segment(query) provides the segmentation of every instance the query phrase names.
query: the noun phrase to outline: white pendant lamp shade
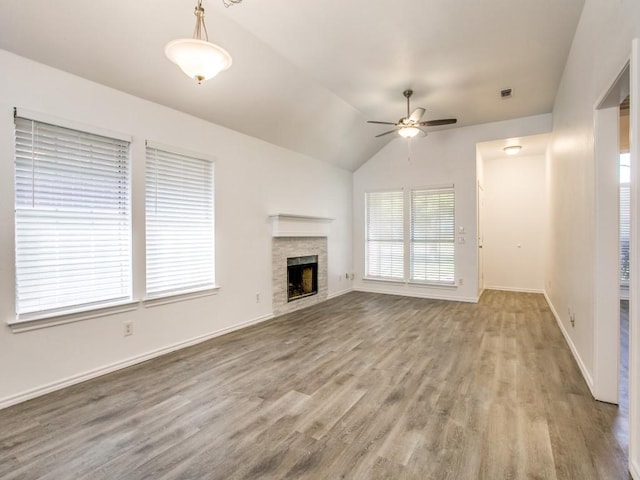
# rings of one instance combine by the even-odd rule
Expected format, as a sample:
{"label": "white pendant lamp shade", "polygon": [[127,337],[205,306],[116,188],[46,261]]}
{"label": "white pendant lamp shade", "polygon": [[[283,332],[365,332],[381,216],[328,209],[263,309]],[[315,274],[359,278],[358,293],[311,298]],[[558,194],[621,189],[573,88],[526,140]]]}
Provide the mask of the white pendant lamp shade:
{"label": "white pendant lamp shade", "polygon": [[170,60],[179,66],[186,75],[200,82],[214,77],[219,73],[229,68],[232,63],[232,59],[229,53],[224,49],[207,41],[194,38],[187,38],[170,41],[165,47],[165,54]]}
{"label": "white pendant lamp shade", "polygon": [[[171,41],[165,45],[165,54],[171,61],[179,66],[186,75],[196,80],[199,84],[203,81],[211,78],[230,67],[232,63],[231,55],[224,49],[208,41],[208,34],[204,20],[205,14],[202,4],[202,0],[198,0],[195,9],[196,23],[193,38],[184,38]],[[233,3],[238,3],[243,0],[229,0]]]}
{"label": "white pendant lamp shade", "polygon": [[418,135],[421,131],[419,128],[411,126],[406,126],[408,127],[403,127],[398,131],[399,135],[403,137],[404,138],[412,138]]}

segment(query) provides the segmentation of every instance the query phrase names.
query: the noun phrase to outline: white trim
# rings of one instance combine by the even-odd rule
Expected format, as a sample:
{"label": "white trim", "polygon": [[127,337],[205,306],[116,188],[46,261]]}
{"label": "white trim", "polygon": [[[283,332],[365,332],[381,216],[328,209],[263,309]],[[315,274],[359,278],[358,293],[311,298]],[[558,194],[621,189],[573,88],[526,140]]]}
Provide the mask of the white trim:
{"label": "white trim", "polygon": [[638,205],[640,185],[640,173],[638,169],[640,165],[640,39],[635,38],[632,43],[632,48],[630,78],[630,94],[631,100],[630,123],[631,205],[631,219],[630,274],[629,351],[629,465],[633,467],[635,480],[640,480],[640,350],[640,289],[638,279],[640,272],[640,264],[638,260],[640,252],[640,213],[634,207]]}
{"label": "white trim", "polygon": [[0,410],[22,402],[107,374],[111,373],[178,350],[186,348],[246,327],[267,321],[274,318],[273,314],[267,314],[242,323],[237,324],[223,329],[164,347],[121,361],[61,380],[14,395],[0,399]]}
{"label": "white trim", "polygon": [[143,303],[145,308],[149,308],[157,306],[185,301],[217,294],[220,287],[215,285],[214,287],[203,290],[198,290],[186,292],[181,292],[175,293],[154,297],[144,298]]}
{"label": "white trim", "polygon": [[526,293],[544,294],[545,293],[543,289],[527,288],[517,287],[503,286],[485,285],[483,290],[493,290],[513,292]]}
{"label": "white trim", "polygon": [[96,135],[133,143],[133,137],[129,134],[124,133],[76,121],[58,117],[50,114],[31,110],[20,107],[15,107],[15,116],[60,127],[76,130]]}
{"label": "white trim", "polygon": [[410,193],[415,190],[442,190],[451,189],[455,190],[455,183],[450,183],[448,184],[444,184],[422,185],[418,185],[406,187],[406,190]]}
{"label": "white trim", "polygon": [[185,156],[194,157],[200,160],[211,161],[209,162],[215,163],[217,159],[216,157],[202,152],[196,151],[191,150],[180,147],[165,144],[151,140],[147,139],[145,141],[145,148],[150,148],[176,154]]}
{"label": "white trim", "polygon": [[455,301],[469,303],[478,303],[480,297],[458,297],[450,295],[446,295],[434,294],[430,292],[418,293],[417,291],[395,290],[381,289],[369,288],[362,286],[354,287],[354,291],[383,294],[388,295],[404,296],[408,297],[429,299],[440,300]]}
{"label": "white trim", "polygon": [[631,475],[634,480],[640,480],[640,465],[638,465],[632,458],[630,461],[629,467]]}
{"label": "white trim", "polygon": [[7,322],[13,333],[18,333],[71,323],[132,311],[138,308],[139,301],[135,300],[128,300],[109,305],[96,306],[82,309],[61,311],[38,316],[34,316],[24,319],[19,319],[11,320]]}
{"label": "white trim", "polygon": [[441,283],[422,281],[410,280],[406,282],[409,287],[425,287],[432,288],[453,289],[457,289],[459,286],[454,283]]}
{"label": "white trim", "polygon": [[399,285],[405,285],[408,283],[403,279],[397,279],[382,277],[362,277],[362,281],[369,282],[389,283]]}
{"label": "white trim", "polygon": [[595,399],[593,381],[577,350],[563,324],[546,291],[543,291],[544,297],[563,335],[565,340],[569,347],[579,368],[588,387],[592,395]]}
{"label": "white trim", "polygon": [[327,300],[335,298],[351,292],[354,290],[352,287],[336,292],[332,293],[327,296]]}
{"label": "white trim", "polygon": [[269,216],[272,224],[272,237],[329,237],[330,224],[334,219],[332,218],[278,213]]}

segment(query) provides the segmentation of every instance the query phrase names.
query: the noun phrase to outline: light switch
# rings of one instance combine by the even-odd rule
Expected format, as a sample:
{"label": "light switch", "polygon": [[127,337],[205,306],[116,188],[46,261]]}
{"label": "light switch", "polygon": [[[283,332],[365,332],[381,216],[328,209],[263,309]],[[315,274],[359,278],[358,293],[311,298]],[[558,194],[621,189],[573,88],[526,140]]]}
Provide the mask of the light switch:
{"label": "light switch", "polygon": [[465,229],[464,226],[459,226],[458,231],[459,234],[463,234],[465,233]]}
{"label": "light switch", "polygon": [[459,236],[458,239],[458,243],[461,244],[465,244],[465,237],[461,236]]}

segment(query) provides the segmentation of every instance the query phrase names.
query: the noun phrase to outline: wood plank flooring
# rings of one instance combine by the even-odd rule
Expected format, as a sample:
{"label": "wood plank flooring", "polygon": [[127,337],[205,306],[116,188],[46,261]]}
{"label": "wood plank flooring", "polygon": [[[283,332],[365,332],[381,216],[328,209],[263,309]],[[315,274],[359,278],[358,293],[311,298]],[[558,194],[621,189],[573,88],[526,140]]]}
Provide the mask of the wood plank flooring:
{"label": "wood plank flooring", "polygon": [[607,479],[628,479],[624,419],[616,406],[594,402],[542,295],[487,291],[478,305],[354,292],[301,311],[0,411],[0,478],[5,479],[415,479]]}

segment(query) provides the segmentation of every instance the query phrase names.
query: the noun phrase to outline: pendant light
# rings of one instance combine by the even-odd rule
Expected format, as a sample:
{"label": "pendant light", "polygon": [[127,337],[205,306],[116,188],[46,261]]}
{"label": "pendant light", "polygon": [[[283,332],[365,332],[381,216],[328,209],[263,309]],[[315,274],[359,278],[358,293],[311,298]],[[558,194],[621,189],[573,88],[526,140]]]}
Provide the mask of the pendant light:
{"label": "pendant light", "polygon": [[[198,0],[195,10],[196,22],[193,38],[186,38],[170,41],[165,47],[165,53],[168,58],[179,66],[186,75],[194,79],[200,84],[205,80],[212,78],[222,71],[228,69],[232,63],[232,58],[226,50],[208,41],[208,34],[204,20],[205,13],[202,4],[202,0]],[[204,40],[202,37],[204,32]]]}

